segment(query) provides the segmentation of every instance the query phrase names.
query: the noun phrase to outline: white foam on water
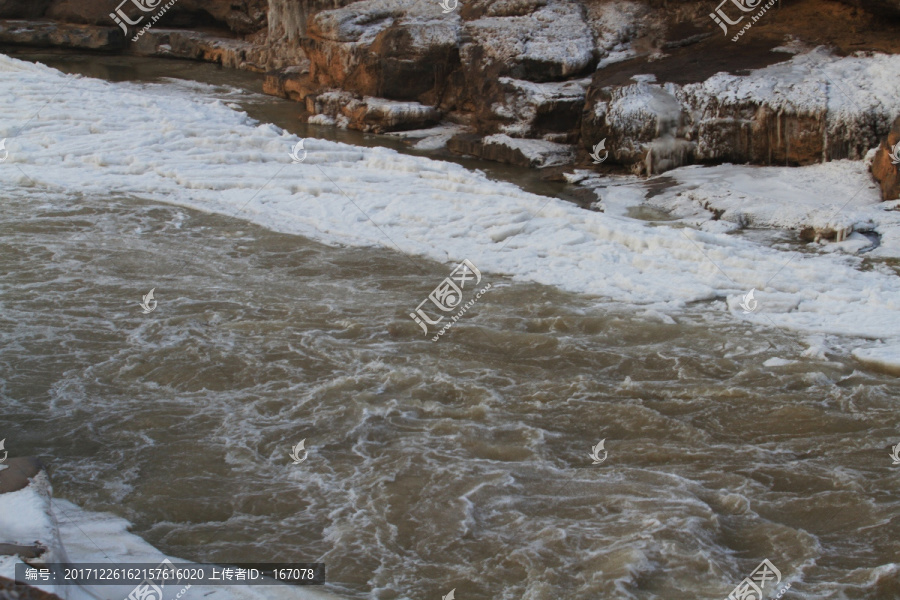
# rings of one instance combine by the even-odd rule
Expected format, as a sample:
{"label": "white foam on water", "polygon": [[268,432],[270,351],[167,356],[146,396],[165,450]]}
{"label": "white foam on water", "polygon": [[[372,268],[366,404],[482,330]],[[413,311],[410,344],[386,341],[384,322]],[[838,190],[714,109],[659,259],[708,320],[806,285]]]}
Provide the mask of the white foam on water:
{"label": "white foam on water", "polygon": [[[688,303],[725,296],[734,316],[799,331],[845,334],[869,338],[900,338],[900,279],[881,271],[860,272],[855,265],[827,256],[797,256],[724,235],[661,226],[649,229],[644,223],[583,210],[563,201],[537,196],[450,163],[405,155],[383,148],[363,148],[320,140],[306,140],[308,155],[302,164],[292,164],[288,152],[297,139],[273,126],[257,123],[217,101],[158,88],[115,84],[83,78],[71,81],[53,69],[4,57],[0,61],[0,79],[10,90],[0,116],[6,132],[24,124],[42,103],[48,103],[20,134],[7,142],[11,157],[0,171],[0,181],[9,188],[31,185],[19,168],[40,186],[99,194],[122,193],[238,216],[282,232],[299,234],[330,243],[385,246],[451,263],[467,257],[482,269],[625,303],[650,305],[674,313]],[[751,288],[760,288],[760,312],[744,316],[738,306],[741,296]]]}

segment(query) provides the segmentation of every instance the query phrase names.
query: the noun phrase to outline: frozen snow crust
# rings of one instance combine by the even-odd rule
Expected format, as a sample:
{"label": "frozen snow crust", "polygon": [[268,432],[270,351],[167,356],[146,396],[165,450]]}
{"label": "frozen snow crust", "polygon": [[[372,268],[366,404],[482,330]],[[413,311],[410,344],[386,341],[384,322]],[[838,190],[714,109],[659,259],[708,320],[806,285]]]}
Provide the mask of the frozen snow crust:
{"label": "frozen snow crust", "polygon": [[721,72],[704,81],[685,85],[653,83],[653,76],[636,76],[633,84],[608,88],[603,99],[592,106],[587,118],[589,135],[596,141],[609,136],[612,155],[621,163],[641,167],[641,172],[659,173],[691,162],[733,161],[760,164],[809,164],[823,160],[846,158],[858,159],[883,139],[900,110],[900,55],[874,54],[837,57],[821,47],[787,60],[740,76]]}
{"label": "frozen snow crust", "polygon": [[[165,557],[179,563],[186,562],[166,556],[139,537],[128,532],[129,523],[125,520],[108,514],[86,511],[67,501],[52,498],[52,489],[46,471],[41,471],[31,481],[30,485],[20,490],[0,495],[0,532],[3,542],[30,545],[37,541],[49,549],[42,558],[45,562],[114,564],[135,563],[159,564]],[[215,593],[215,598],[229,600],[340,600],[335,596],[315,589],[290,586],[232,586],[201,586],[188,597],[199,597]],[[135,586],[57,586],[44,584],[35,586],[58,595],[66,600],[95,600],[103,598],[126,598]],[[0,576],[15,579],[15,563],[23,562],[16,556],[0,556]],[[183,586],[164,586],[164,600],[173,600]]]}
{"label": "frozen snow crust", "polygon": [[[388,236],[405,253],[453,263],[467,257],[481,269],[599,297],[606,301],[651,307],[674,315],[688,303],[723,298],[735,317],[799,331],[841,334],[862,338],[900,341],[900,281],[888,268],[859,271],[857,258],[824,254],[799,255],[717,232],[665,226],[650,227],[642,221],[583,210],[569,203],[531,194],[454,164],[405,155],[384,148],[364,148],[314,139],[305,140],[306,160],[293,165],[288,153],[298,139],[271,125],[259,124],[198,88],[108,83],[82,77],[72,81],[53,69],[0,56],[0,80],[6,89],[0,121],[8,134],[9,159],[0,166],[0,179],[7,190],[35,193],[125,194],[244,218],[274,230],[306,236],[327,243],[394,247]],[[745,315],[739,306],[741,296],[754,287],[761,309]],[[825,177],[808,182],[824,198],[834,197],[833,181]]]}

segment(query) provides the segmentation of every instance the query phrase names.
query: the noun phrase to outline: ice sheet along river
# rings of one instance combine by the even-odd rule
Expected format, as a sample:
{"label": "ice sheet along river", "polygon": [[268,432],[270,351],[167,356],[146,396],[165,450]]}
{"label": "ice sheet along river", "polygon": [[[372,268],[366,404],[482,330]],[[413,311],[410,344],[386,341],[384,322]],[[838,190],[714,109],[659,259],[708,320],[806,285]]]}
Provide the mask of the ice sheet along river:
{"label": "ice sheet along river", "polygon": [[[137,533],[169,555],[197,561],[325,561],[331,590],[349,598],[435,600],[455,587],[458,600],[641,598],[682,599],[723,598],[765,558],[778,567],[794,598],[897,598],[900,486],[884,440],[898,434],[897,380],[845,360],[810,360],[791,332],[757,328],[697,304],[669,324],[638,309],[602,309],[596,299],[484,273],[493,288],[437,344],[429,341],[408,314],[449,272],[449,266],[387,249],[331,247],[229,218],[127,197],[94,197],[73,191],[47,199],[39,191],[3,194],[0,230],[0,369],[3,436],[17,439],[18,455],[39,455],[49,462],[57,496],[131,520]],[[145,69],[178,69],[182,76],[233,78],[235,74],[192,64],[103,59],[120,66],[119,78],[150,78]],[[137,302],[153,286],[161,308],[147,319]],[[309,459],[295,466],[287,454],[305,438]],[[608,460],[592,466],[590,448],[604,438]],[[764,367],[765,359],[787,356],[797,361],[785,367]],[[273,98],[253,110],[296,110]],[[77,62],[55,61],[77,71]]]}

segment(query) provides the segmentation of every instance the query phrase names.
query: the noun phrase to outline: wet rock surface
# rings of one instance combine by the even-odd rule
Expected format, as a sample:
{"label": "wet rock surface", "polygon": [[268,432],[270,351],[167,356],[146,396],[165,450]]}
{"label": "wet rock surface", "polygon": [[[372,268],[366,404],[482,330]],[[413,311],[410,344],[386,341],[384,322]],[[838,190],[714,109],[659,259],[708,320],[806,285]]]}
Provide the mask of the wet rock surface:
{"label": "wet rock surface", "polygon": [[4,577],[0,577],[0,600],[63,600],[58,596],[27,585],[19,584],[12,580]]}
{"label": "wet rock surface", "polygon": [[0,20],[0,43],[42,47],[58,47],[92,50],[119,51],[125,47],[125,40],[120,29],[116,28],[64,23],[50,21]]}
{"label": "wet rock surface", "polygon": [[462,133],[453,137],[447,142],[447,148],[456,153],[518,166],[542,168],[570,164],[574,158],[574,147],[544,140],[513,138],[504,134],[497,134],[483,137],[479,135]]}
{"label": "wet rock surface", "polygon": [[255,44],[240,39],[226,38],[202,32],[179,29],[152,28],[129,46],[131,52],[141,56],[154,56],[195,60],[214,63],[227,67],[264,73],[267,56],[265,49]]}
{"label": "wet rock surface", "polygon": [[[173,26],[203,28],[217,28],[237,34],[250,34],[266,27],[267,0],[178,0],[166,13],[160,21],[165,26]],[[143,5],[149,9],[142,12],[134,2],[113,2],[105,0],[50,0],[39,14],[17,15],[23,18],[41,17],[73,23],[115,26],[110,14],[119,8],[133,20],[145,15],[154,15],[161,10],[166,3],[162,0],[144,0]],[[0,11],[0,17],[5,16]]]}
{"label": "wet rock surface", "polygon": [[5,469],[0,470],[0,494],[14,492],[29,486],[29,480],[40,472],[45,467],[39,459],[31,457],[20,457],[18,458],[10,458],[4,462]]}
{"label": "wet rock surface", "polygon": [[[879,184],[882,196],[882,200],[886,201],[900,199],[900,150],[900,116],[893,123],[890,131],[877,150],[871,168],[873,176]],[[894,153],[894,146],[898,146],[898,153]]]}

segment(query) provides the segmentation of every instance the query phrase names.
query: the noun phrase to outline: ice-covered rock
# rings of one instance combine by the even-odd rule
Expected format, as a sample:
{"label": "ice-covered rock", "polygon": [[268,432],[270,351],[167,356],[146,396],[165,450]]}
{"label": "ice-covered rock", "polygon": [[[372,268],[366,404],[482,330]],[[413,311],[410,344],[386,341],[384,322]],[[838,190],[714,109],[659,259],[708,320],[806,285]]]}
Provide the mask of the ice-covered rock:
{"label": "ice-covered rock", "polygon": [[[754,26],[751,46],[739,52],[722,52],[732,44],[709,18],[710,7],[700,2],[673,2],[660,11],[651,0],[467,0],[446,11],[438,0],[180,0],[136,42],[112,38],[121,33],[109,17],[110,6],[103,0],[0,0],[0,16],[52,17],[68,23],[0,26],[0,42],[113,50],[149,55],[197,59],[267,73],[264,91],[307,104],[318,121],[373,131],[426,126],[437,113],[410,106],[376,106],[364,96],[427,105],[474,129],[473,133],[578,145],[583,165],[589,164],[585,151],[606,138],[611,164],[621,163],[642,174],[658,173],[691,162],[803,165],[842,158],[859,158],[883,139],[899,110],[900,75],[894,55],[853,53],[861,44],[853,30],[874,18],[867,5],[822,14],[831,28],[852,20],[847,37],[838,39],[835,54],[811,49],[809,35],[786,42],[783,35],[766,35],[768,25]],[[348,106],[336,108],[329,101],[331,90],[347,91]],[[897,11],[897,1],[871,2],[871,11]],[[72,29],[73,22],[105,26],[102,30]],[[778,47],[796,54],[790,59],[769,52]],[[887,48],[876,31],[870,48]],[[785,28],[800,16],[780,13]],[[640,76],[646,66],[660,82]],[[458,139],[456,147],[475,144],[470,138]],[[584,91],[581,79],[592,74],[591,85]],[[512,160],[511,154],[488,152]]]}
{"label": "ice-covered rock", "polygon": [[629,85],[602,90],[587,115],[582,130],[585,145],[592,146],[602,140],[607,140],[605,146],[615,162],[633,166],[635,171],[649,175],[686,164],[694,151],[694,143],[690,141],[689,118],[677,96],[680,88],[674,84],[659,85],[646,80],[641,80]]}
{"label": "ice-covered rock", "polygon": [[633,167],[635,171],[652,174],[695,161],[803,165],[843,158],[860,159],[886,135],[900,104],[900,56],[882,54],[837,58],[821,48],[745,75],[717,74],[702,82],[683,85],[642,81],[627,85],[593,89],[582,126],[583,148],[589,147],[593,141],[605,138],[613,159]]}
{"label": "ice-covered rock", "polygon": [[453,123],[443,123],[437,126],[424,129],[404,131],[391,133],[390,135],[406,140],[410,145],[420,150],[434,150],[445,147],[451,138],[467,131],[465,126]]}
{"label": "ice-covered rock", "polygon": [[176,57],[215,63],[227,67],[261,72],[265,70],[268,53],[264,47],[240,39],[226,38],[206,33],[180,29],[151,28],[129,46],[133,53],[144,56]]}
{"label": "ice-covered rock", "polygon": [[[7,468],[0,472],[0,576],[15,579],[15,565],[26,559],[33,565],[70,562],[61,540],[58,526],[52,510],[52,488],[47,473],[35,458],[11,458],[7,463]],[[45,590],[68,597],[65,587],[43,586]]]}
{"label": "ice-covered rock", "polygon": [[489,108],[489,120],[497,124],[498,131],[513,137],[528,138],[543,138],[552,141],[573,141],[580,123],[580,119],[585,100],[586,89],[590,82],[588,78],[572,81],[537,83],[505,77],[501,77],[498,82],[502,94]]}
{"label": "ice-covered rock", "polygon": [[[307,109],[315,117],[324,117],[351,129],[378,133],[408,129],[417,129],[436,124],[440,119],[440,111],[432,107],[413,102],[398,102],[370,96],[360,98],[348,92],[339,90],[332,90],[323,93],[307,96]],[[308,122],[323,124],[330,123],[319,118]]]}
{"label": "ice-covered rock", "polygon": [[542,140],[514,138],[504,134],[496,134],[484,137],[468,134],[456,135],[448,141],[447,148],[457,153],[520,166],[541,168],[569,164],[573,162],[575,155],[573,146]]}
{"label": "ice-covered rock", "polygon": [[378,96],[398,100],[421,99],[430,92],[430,100],[436,100],[434,88],[458,61],[457,41],[458,15],[443,15],[438,3],[386,0],[363,0],[346,7],[318,12],[308,22],[303,47],[311,62],[310,75],[314,82],[322,86],[337,87],[363,95]]}
{"label": "ice-covered rock", "polygon": [[488,16],[464,23],[460,53],[469,87],[475,89],[487,82],[506,76],[538,82],[559,80],[584,73],[591,68],[595,55],[594,43],[582,4],[572,1],[551,1],[528,14],[511,16]]}

